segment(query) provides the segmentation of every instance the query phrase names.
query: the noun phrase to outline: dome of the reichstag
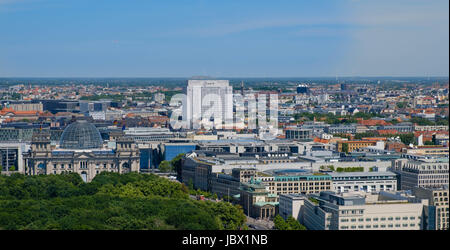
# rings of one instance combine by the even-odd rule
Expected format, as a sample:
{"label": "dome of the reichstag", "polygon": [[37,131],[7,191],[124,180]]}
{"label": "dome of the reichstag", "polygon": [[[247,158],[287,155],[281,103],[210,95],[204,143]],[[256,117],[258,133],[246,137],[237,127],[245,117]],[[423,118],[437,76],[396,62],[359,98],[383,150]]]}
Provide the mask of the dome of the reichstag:
{"label": "dome of the reichstag", "polygon": [[66,127],[62,134],[60,141],[60,147],[66,149],[82,149],[101,148],[103,143],[100,132],[94,125],[90,123],[85,120],[79,120],[73,123],[72,123]]}

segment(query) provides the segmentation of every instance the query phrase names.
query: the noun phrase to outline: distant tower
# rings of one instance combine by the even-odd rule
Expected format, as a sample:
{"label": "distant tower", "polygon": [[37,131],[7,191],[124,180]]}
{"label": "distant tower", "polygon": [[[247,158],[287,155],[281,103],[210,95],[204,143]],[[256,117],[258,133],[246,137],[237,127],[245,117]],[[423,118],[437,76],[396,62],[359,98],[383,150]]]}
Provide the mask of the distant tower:
{"label": "distant tower", "polygon": [[424,145],[423,142],[423,134],[421,134],[418,138],[418,146],[423,146]]}
{"label": "distant tower", "polygon": [[308,93],[308,86],[304,84],[299,84],[297,87],[297,94],[304,94]]}
{"label": "distant tower", "polygon": [[[218,121],[214,120],[214,124],[218,125],[224,122],[229,126],[229,121],[233,119],[233,102],[232,97],[233,89],[228,80],[188,80],[188,85],[186,91],[186,105],[183,105],[183,120],[188,128],[194,127],[195,128],[201,127],[204,119],[211,121],[212,118]],[[211,104],[207,98],[211,98],[213,95],[217,97],[220,104],[216,105],[209,110]],[[212,115],[207,112],[214,112],[214,117],[206,117],[206,115]]]}
{"label": "distant tower", "polygon": [[242,80],[241,83],[241,95],[244,96],[244,84]]}

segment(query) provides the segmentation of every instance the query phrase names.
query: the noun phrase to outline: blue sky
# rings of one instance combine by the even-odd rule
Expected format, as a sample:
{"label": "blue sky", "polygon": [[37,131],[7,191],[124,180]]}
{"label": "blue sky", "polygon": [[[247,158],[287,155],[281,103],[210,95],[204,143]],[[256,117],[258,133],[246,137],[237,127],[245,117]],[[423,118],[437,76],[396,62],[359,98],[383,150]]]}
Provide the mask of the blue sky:
{"label": "blue sky", "polygon": [[196,75],[232,77],[395,76],[448,76],[449,63],[448,0],[295,0],[291,1],[241,0],[157,1],[143,0],[0,0],[0,77],[166,77],[188,77]]}

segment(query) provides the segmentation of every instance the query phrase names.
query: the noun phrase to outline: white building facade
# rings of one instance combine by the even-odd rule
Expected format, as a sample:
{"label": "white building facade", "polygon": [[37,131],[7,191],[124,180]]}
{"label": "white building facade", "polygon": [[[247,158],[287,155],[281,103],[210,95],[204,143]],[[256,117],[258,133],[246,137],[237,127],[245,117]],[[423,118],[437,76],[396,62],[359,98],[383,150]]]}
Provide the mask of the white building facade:
{"label": "white building facade", "polygon": [[183,106],[183,121],[187,128],[219,128],[232,128],[233,122],[233,92],[228,80],[189,80],[186,93],[187,99]]}

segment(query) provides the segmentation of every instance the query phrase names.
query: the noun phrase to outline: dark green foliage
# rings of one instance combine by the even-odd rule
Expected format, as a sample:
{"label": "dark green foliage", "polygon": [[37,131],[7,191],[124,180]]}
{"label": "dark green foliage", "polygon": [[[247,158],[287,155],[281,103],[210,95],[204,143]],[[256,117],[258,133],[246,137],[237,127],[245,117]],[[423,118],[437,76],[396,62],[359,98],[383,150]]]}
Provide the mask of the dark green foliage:
{"label": "dark green foliage", "polygon": [[290,230],[306,230],[306,227],[304,225],[300,224],[300,222],[293,217],[291,216],[290,215],[286,221],[287,224]]}
{"label": "dark green foliage", "polygon": [[306,230],[306,227],[300,224],[296,219],[291,216],[289,216],[287,220],[285,220],[279,215],[277,215],[274,219],[275,229],[282,230]]}
{"label": "dark green foliage", "polygon": [[278,214],[279,215],[275,216],[274,221],[274,225],[275,229],[282,230],[287,230],[288,227],[286,221]]}
{"label": "dark green foliage", "polygon": [[295,114],[294,116],[295,120],[305,119],[311,121],[313,121],[315,117],[317,121],[321,121],[322,119],[325,123],[332,124],[348,124],[355,123],[357,122],[356,118],[371,119],[375,117],[384,117],[380,114],[359,112],[353,115],[348,115],[344,116],[340,115],[335,115],[331,113],[321,114],[323,113],[311,113],[303,112],[305,113]]}
{"label": "dark green foliage", "polygon": [[415,142],[415,140],[414,133],[409,133],[405,134],[401,134],[397,136],[399,136],[401,141],[406,145],[408,145]]}
{"label": "dark green foliage", "polygon": [[171,164],[174,170],[179,178],[181,177],[182,163],[183,158],[185,154],[183,153],[178,155],[170,161]]}
{"label": "dark green foliage", "polygon": [[362,167],[349,167],[343,168],[339,167],[335,170],[338,172],[363,172],[364,170],[364,168]]}
{"label": "dark green foliage", "polygon": [[405,108],[407,105],[407,103],[405,102],[400,102],[396,103],[396,106],[401,109]]}
{"label": "dark green foliage", "polygon": [[53,229],[72,230],[95,229],[106,230],[169,229],[197,229],[201,230],[220,229],[240,229],[245,222],[245,216],[240,207],[224,202],[198,201],[190,199],[188,195],[188,189],[183,185],[155,175],[132,173],[127,174],[109,173],[98,174],[91,183],[84,183],[78,174],[26,176],[19,174],[14,174],[10,176],[0,176],[0,229]]}
{"label": "dark green foliage", "polygon": [[342,146],[342,152],[349,153],[349,148],[347,143],[343,143]]}
{"label": "dark green foliage", "polygon": [[354,139],[361,139],[367,137],[376,137],[380,135],[375,131],[367,131],[369,132],[361,133],[357,133],[355,134]]}
{"label": "dark green foliage", "polygon": [[435,121],[431,121],[425,118],[418,117],[414,117],[410,119],[410,122],[423,126],[429,125],[427,126],[440,125],[449,125],[448,118],[449,117],[440,118],[442,117],[437,117]]}
{"label": "dark green foliage", "polygon": [[159,165],[159,167],[158,167],[160,171],[165,173],[172,172],[173,170],[173,168],[171,164],[167,161],[162,161]]}

